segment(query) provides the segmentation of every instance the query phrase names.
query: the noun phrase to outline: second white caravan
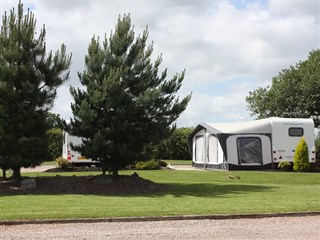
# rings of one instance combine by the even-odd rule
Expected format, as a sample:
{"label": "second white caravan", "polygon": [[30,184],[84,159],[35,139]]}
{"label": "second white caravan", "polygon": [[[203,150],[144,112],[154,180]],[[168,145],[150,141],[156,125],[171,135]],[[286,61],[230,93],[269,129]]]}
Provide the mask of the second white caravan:
{"label": "second white caravan", "polygon": [[63,142],[62,157],[68,160],[68,162],[74,165],[83,166],[99,165],[99,162],[91,159],[84,156],[79,152],[72,149],[71,147],[71,143],[74,145],[79,145],[82,143],[82,139],[79,137],[70,135],[69,133],[64,131],[63,134]]}

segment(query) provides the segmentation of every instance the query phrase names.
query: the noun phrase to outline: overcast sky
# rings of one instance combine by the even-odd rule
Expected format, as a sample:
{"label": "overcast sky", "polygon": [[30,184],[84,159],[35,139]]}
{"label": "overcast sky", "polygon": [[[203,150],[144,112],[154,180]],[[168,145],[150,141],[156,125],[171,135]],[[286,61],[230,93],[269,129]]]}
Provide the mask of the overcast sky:
{"label": "overcast sky", "polygon": [[[84,71],[84,57],[87,51],[88,45],[93,35],[103,37],[113,30],[119,16],[130,13],[136,36],[148,26],[149,32],[149,42],[154,42],[153,58],[163,54],[162,68],[168,67],[169,78],[186,68],[185,80],[178,96],[182,97],[192,92],[192,98],[186,110],[177,121],[178,126],[194,126],[201,122],[229,122],[244,121],[252,119],[247,109],[245,98],[251,90],[270,84],[272,77],[278,75],[279,71],[307,58],[311,50],[320,48],[320,0],[276,0],[272,1],[220,0],[213,1],[155,0],[128,0],[124,1],[102,0],[48,0],[28,1],[23,1],[25,8],[30,8],[35,15],[38,28],[45,24],[47,32],[47,49],[57,51],[62,43],[66,44],[68,52],[72,52],[72,61],[70,79],[59,89],[53,112],[60,114],[62,118],[69,119],[72,115],[70,105],[72,98],[69,92],[69,86],[79,86],[79,80],[76,73]],[[1,14],[17,6],[18,1],[6,0],[0,0]]]}

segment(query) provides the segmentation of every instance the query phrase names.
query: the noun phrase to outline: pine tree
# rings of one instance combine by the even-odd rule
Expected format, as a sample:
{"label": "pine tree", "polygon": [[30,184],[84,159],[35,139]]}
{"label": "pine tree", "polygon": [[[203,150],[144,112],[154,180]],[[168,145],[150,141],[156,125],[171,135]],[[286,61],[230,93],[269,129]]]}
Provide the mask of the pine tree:
{"label": "pine tree", "polygon": [[294,160],[293,165],[294,171],[308,171],[310,168],[309,158],[308,151],[308,147],[306,142],[305,141],[304,137],[302,137],[297,146],[295,152],[294,156]]}
{"label": "pine tree", "polygon": [[6,12],[2,19],[2,24],[0,36],[0,144],[0,166],[4,171],[4,177],[6,169],[12,169],[14,177],[20,178],[20,168],[34,166],[38,165],[46,159],[47,149],[47,139],[46,134],[48,127],[46,123],[47,111],[52,107],[56,94],[56,88],[68,79],[69,74],[68,70],[70,65],[71,57],[66,54],[66,48],[63,44],[60,51],[47,53],[45,41],[46,33],[44,26],[39,32],[37,37],[36,20],[32,12],[28,10],[25,15],[23,9],[23,5],[20,1],[16,13],[14,7],[8,16]]}
{"label": "pine tree", "polygon": [[105,37],[101,46],[99,37],[93,37],[88,49],[88,53],[85,58],[86,70],[78,76],[84,89],[72,88],[70,90],[75,102],[71,106],[74,116],[70,124],[70,133],[83,138],[83,144],[73,148],[87,156],[100,161],[103,168],[103,175],[108,170],[118,176],[118,170],[138,159],[147,143],[157,142],[171,134],[173,130],[172,124],[186,108],[191,96],[187,96],[180,101],[175,95],[180,88],[184,77],[184,70],[181,74],[177,74],[170,80],[166,80],[167,76],[166,70],[159,74],[159,67],[162,60],[161,55],[152,64],[151,57],[153,50],[153,45],[147,45],[148,32],[147,28],[142,34],[135,38],[130,16],[125,15],[123,18],[119,17],[115,30],[109,38]]}

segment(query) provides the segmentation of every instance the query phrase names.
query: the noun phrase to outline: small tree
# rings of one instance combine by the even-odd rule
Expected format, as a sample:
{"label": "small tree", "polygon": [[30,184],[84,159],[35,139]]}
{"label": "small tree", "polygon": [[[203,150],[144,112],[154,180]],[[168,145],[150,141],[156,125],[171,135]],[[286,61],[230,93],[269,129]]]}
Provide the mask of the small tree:
{"label": "small tree", "polygon": [[55,160],[59,157],[62,156],[63,135],[62,130],[59,128],[52,128],[47,131],[48,141],[49,141],[48,146],[48,160],[51,161]]}
{"label": "small tree", "polygon": [[60,114],[56,114],[51,112],[47,112],[47,116],[46,120],[49,127],[49,129],[54,128],[58,128],[63,129],[64,125],[64,121],[65,120],[61,119]]}
{"label": "small tree", "polygon": [[71,106],[74,117],[70,122],[69,132],[73,135],[82,137],[83,143],[73,148],[86,156],[101,162],[103,174],[108,170],[117,176],[119,169],[138,160],[145,146],[151,143],[156,143],[170,135],[174,129],[172,124],[186,108],[191,96],[187,96],[180,101],[175,95],[180,88],[184,77],[184,70],[181,74],[177,74],[170,80],[166,80],[167,74],[166,70],[159,74],[159,67],[162,60],[160,55],[152,64],[151,57],[153,46],[147,46],[148,31],[146,30],[135,39],[130,16],[124,16],[123,18],[119,17],[115,30],[109,38],[105,37],[103,44],[100,44],[99,38],[93,37],[89,45],[88,54],[85,58],[86,70],[79,77],[82,84],[85,88],[81,89],[71,88],[70,90],[75,102]]}
{"label": "small tree", "polygon": [[295,152],[294,156],[294,160],[293,165],[294,171],[308,171],[310,168],[309,158],[307,142],[306,144],[304,137],[302,137],[297,146]]}
{"label": "small tree", "polygon": [[55,114],[50,112],[48,112],[46,121],[49,128],[47,132],[48,142],[48,161],[56,160],[58,157],[62,156],[63,135],[62,128],[63,130],[63,120],[61,119],[59,114]]}
{"label": "small tree", "polygon": [[69,75],[68,71],[71,59],[66,53],[66,49],[64,45],[61,46],[61,50],[54,54],[46,51],[46,42],[45,44],[46,33],[45,28],[40,29],[36,29],[36,21],[33,14],[28,10],[25,15],[23,8],[23,4],[19,2],[17,12],[13,9],[8,17],[6,12],[2,19],[2,23],[0,35],[0,143],[0,166],[3,170],[12,169],[14,177],[20,178],[20,168],[25,167],[36,166],[47,159],[47,151],[48,141],[46,133],[48,129],[48,125],[46,121],[47,111],[52,107],[56,94],[57,87],[67,80]]}

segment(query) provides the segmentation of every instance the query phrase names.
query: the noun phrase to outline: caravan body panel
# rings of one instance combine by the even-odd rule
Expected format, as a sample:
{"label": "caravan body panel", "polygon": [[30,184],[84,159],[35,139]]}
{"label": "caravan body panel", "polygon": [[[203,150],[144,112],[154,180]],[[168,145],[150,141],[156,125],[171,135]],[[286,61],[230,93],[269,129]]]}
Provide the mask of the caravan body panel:
{"label": "caravan body panel", "polygon": [[309,154],[309,162],[315,162],[315,157],[314,128],[314,124],[312,119],[293,119],[275,118],[271,118],[272,122],[272,145],[273,159],[274,163],[286,160],[293,163],[295,148],[303,135],[308,146]]}

